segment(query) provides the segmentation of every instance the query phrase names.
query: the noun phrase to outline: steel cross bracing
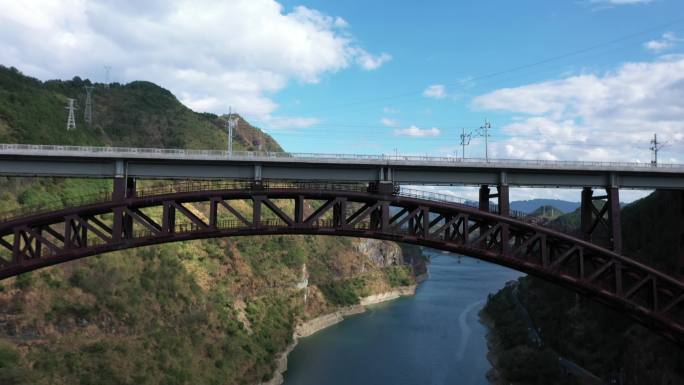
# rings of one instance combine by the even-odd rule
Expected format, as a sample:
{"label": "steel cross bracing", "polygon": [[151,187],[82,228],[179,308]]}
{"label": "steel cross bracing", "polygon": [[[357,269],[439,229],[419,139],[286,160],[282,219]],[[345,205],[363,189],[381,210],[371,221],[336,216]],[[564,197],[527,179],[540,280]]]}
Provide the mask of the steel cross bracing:
{"label": "steel cross bracing", "polygon": [[0,224],[0,279],[54,264],[111,251],[169,242],[218,237],[254,235],[299,234],[363,237],[405,242],[459,253],[513,268],[557,283],[618,309],[677,343],[684,344],[684,282],[664,274],[619,254],[565,234],[464,205],[366,191],[360,188],[330,189],[265,187],[255,183],[246,188],[162,193],[154,195],[136,194],[130,182],[116,189],[113,200],[18,218]]}

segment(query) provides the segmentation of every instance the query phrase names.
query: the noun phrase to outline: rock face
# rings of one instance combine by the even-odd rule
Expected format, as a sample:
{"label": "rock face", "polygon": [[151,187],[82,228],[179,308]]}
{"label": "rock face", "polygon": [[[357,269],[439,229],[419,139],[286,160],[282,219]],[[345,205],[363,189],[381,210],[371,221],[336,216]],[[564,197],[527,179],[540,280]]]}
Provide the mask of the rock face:
{"label": "rock face", "polygon": [[379,267],[383,267],[403,264],[403,256],[401,248],[396,243],[372,239],[359,239],[353,246],[356,251],[364,255],[375,265]]}

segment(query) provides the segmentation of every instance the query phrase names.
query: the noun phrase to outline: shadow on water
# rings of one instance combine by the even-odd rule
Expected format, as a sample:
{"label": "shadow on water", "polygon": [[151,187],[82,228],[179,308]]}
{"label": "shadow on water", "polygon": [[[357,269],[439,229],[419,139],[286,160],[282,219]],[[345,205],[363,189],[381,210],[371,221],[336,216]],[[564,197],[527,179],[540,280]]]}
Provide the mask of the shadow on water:
{"label": "shadow on water", "polygon": [[487,360],[486,329],[479,321],[478,314],[486,302],[487,295],[501,289],[507,281],[522,276],[519,272],[465,257],[460,258],[440,253],[432,253],[432,262],[429,267],[429,279],[420,285],[415,296],[372,306],[368,311],[301,340],[289,357],[285,385],[390,384],[394,385],[443,384],[487,385],[485,375],[491,366]]}

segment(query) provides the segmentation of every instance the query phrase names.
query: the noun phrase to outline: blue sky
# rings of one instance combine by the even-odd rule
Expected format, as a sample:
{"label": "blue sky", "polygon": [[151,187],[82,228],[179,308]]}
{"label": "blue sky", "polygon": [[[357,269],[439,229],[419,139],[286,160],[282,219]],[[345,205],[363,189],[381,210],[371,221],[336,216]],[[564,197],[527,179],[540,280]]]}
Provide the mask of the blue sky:
{"label": "blue sky", "polygon": [[[492,125],[489,153],[494,158],[650,162],[649,140],[655,132],[666,145],[660,153],[660,163],[684,163],[684,2],[677,0],[466,1],[409,1],[207,0],[119,0],[36,0],[25,2],[0,0],[0,64],[14,66],[26,74],[42,79],[82,77],[105,82],[105,66],[111,67],[110,81],[150,80],[168,89],[193,110],[224,114],[229,106],[272,135],[290,152],[394,154],[463,156],[459,136],[464,128],[473,132],[488,119]],[[484,157],[483,138],[475,136],[466,149],[466,157]],[[535,197],[537,192],[521,191],[520,197]],[[554,197],[576,196],[554,191]],[[627,201],[644,194],[634,192]]]}
{"label": "blue sky", "polygon": [[[477,129],[487,117],[493,124],[493,142],[511,136],[500,130],[521,114],[474,107],[472,98],[506,87],[514,87],[581,74],[605,74],[628,62],[652,62],[660,55],[681,52],[681,46],[655,52],[644,47],[646,41],[662,39],[663,33],[672,32],[684,36],[684,20],[676,15],[684,15],[682,2],[661,0],[645,3],[614,5],[607,3],[572,1],[461,2],[447,1],[385,3],[352,1],[338,2],[320,1],[284,3],[287,8],[302,4],[330,15],[342,17],[357,40],[370,52],[388,52],[393,58],[374,71],[353,68],[324,75],[319,83],[314,85],[295,82],[274,96],[284,115],[307,116],[321,120],[319,124],[305,130],[268,130],[291,151],[309,151],[312,143],[321,151],[375,152],[392,153],[395,148],[404,153],[452,154],[455,149],[461,157],[460,137],[463,127]],[[395,130],[413,126],[428,129],[438,127],[441,135],[420,138],[394,135]],[[647,160],[649,132],[644,132],[642,142],[625,144],[620,150],[635,151],[634,159]],[[617,40],[622,40],[560,59],[518,70],[512,69]],[[440,99],[424,97],[423,91],[431,85],[445,85],[446,96]],[[483,156],[482,140],[476,140],[466,150],[466,156]],[[594,144],[610,144],[597,130]],[[383,118],[397,127],[382,125]]]}

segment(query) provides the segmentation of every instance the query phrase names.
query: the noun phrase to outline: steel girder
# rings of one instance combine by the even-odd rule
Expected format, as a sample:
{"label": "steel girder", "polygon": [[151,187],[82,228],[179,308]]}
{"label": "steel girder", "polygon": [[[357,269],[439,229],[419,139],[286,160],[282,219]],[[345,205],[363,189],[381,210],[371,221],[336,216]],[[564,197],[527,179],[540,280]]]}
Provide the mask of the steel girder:
{"label": "steel girder", "polygon": [[307,188],[253,188],[174,193],[140,197],[126,196],[116,200],[23,217],[0,224],[0,279],[71,260],[117,250],[170,242],[217,237],[288,234],[329,235],[374,238],[415,244],[459,253],[515,269],[562,285],[626,313],[633,318],[679,344],[684,344],[684,282],[614,252],[568,235],[503,216],[456,204],[360,191],[322,190]]}

